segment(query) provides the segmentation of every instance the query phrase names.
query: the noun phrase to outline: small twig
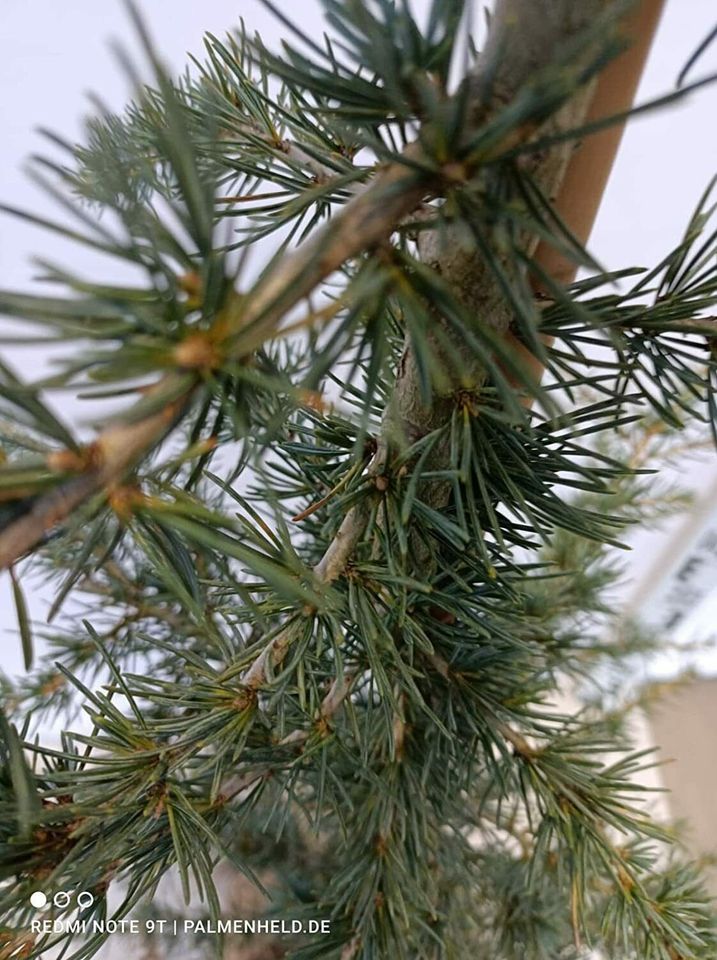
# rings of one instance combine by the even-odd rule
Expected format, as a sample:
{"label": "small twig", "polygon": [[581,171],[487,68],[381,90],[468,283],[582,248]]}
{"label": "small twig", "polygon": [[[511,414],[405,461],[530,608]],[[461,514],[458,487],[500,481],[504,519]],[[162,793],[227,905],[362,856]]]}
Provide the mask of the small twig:
{"label": "small twig", "polygon": [[266,682],[269,670],[269,665],[275,666],[281,662],[286,654],[291,642],[294,624],[293,622],[277,633],[254,660],[242,679],[241,683],[247,690],[256,690]]}
{"label": "small twig", "polygon": [[256,783],[266,778],[271,774],[271,767],[265,767],[260,770],[255,770],[248,772],[241,776],[235,776],[223,783],[221,794],[224,803],[231,801],[238,795]]}
{"label": "small twig", "polygon": [[518,754],[525,759],[533,759],[536,755],[536,750],[531,746],[523,735],[508,725],[498,720],[495,725],[497,730],[513,747]]}
{"label": "small twig", "polygon": [[369,512],[366,504],[363,500],[348,511],[330,545],[319,562],[314,569],[314,573],[320,581],[329,584],[340,576],[354,552],[363,535]]}
{"label": "small twig", "polygon": [[358,671],[354,671],[335,678],[328,692],[325,696],[322,702],[319,713],[319,718],[324,720],[329,718],[335,714],[351,691],[353,682],[358,675]]}
{"label": "small twig", "polygon": [[326,183],[341,176],[337,170],[323,163],[311,155],[294,141],[267,134],[259,124],[246,121],[222,129],[222,139],[231,141],[232,134],[245,134],[254,142],[258,141],[286,158],[296,166],[302,167],[310,172],[317,183]]}
{"label": "small twig", "polygon": [[[370,509],[365,497],[348,511],[332,541],[314,570],[315,576],[322,582],[330,584],[342,574],[362,537],[370,514]],[[381,437],[374,455],[368,467],[368,475],[372,477],[380,475],[385,468],[388,452],[388,446],[384,437]]]}
{"label": "small twig", "polygon": [[394,756],[397,761],[401,760],[403,756],[406,732],[405,710],[406,702],[406,697],[405,693],[401,692],[398,697],[398,710],[393,714],[392,731],[394,752]]}
{"label": "small twig", "polygon": [[307,152],[294,141],[286,139],[276,144],[277,149],[286,156],[289,160],[311,172],[316,182],[321,184],[328,183],[340,176],[337,170],[321,162]]}
{"label": "small twig", "polygon": [[[350,693],[353,681],[358,674],[357,671],[335,678],[327,694],[323,699],[318,712],[317,721],[327,721],[338,711]],[[292,745],[299,745],[308,740],[312,730],[304,729],[296,729],[286,736],[279,742],[279,746]]]}
{"label": "small twig", "polygon": [[[44,539],[49,532],[81,506],[95,493],[109,488],[167,435],[189,402],[193,387],[179,397],[138,423],[122,423],[110,426],[102,432],[92,446],[92,455],[86,470],[39,497],[28,512],[0,532],[0,569],[5,569]],[[151,392],[161,389],[169,380],[169,376],[155,386]]]}

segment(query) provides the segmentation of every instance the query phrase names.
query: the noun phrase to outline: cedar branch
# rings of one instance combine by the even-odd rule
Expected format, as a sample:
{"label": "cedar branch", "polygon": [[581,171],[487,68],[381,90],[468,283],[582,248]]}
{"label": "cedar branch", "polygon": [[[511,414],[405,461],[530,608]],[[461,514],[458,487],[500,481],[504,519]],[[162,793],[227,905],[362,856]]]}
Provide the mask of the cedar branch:
{"label": "cedar branch", "polygon": [[[587,28],[606,5],[598,0],[584,0],[577,9],[569,0],[536,3],[531,0],[504,0],[497,9],[487,47],[468,82],[476,105],[484,101],[483,77],[492,76],[493,110],[499,110],[538,71],[553,63],[560,46]],[[455,389],[466,386],[466,372],[476,389],[483,384],[485,372],[460,344],[464,364],[459,371],[449,371],[442,397],[434,395],[429,405],[423,400],[415,357],[407,338],[392,396],[385,412],[378,448],[367,473],[378,474],[385,464],[389,445],[421,437],[450,419]],[[419,241],[419,253],[448,281],[461,301],[498,330],[507,334],[511,318],[505,299],[475,248],[467,251],[461,237],[449,230],[423,232]],[[362,501],[347,511],[334,538],[313,572],[320,582],[329,584],[341,576],[362,538],[369,515],[368,505]],[[535,158],[533,173],[550,196],[558,190],[575,146],[567,142]],[[276,667],[284,658],[292,641],[289,627],[274,636],[248,670],[243,682],[254,690],[266,681],[269,665]],[[593,84],[583,85],[547,123],[550,133],[577,127],[586,115],[593,91]],[[437,507],[444,505],[449,493],[449,485],[441,483],[429,494]],[[536,238],[528,237],[525,245],[532,250],[537,244]],[[443,336],[456,337],[445,327]],[[476,123],[485,122],[486,116],[476,117]],[[435,343],[437,354],[441,356],[441,346]]]}

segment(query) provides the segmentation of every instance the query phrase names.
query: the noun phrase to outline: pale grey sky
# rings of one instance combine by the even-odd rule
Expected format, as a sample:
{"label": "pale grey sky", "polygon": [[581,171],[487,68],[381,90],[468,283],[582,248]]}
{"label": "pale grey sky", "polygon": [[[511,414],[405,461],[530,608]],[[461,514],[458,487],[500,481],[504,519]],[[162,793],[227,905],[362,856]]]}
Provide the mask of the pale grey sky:
{"label": "pale grey sky", "polygon": [[[3,0],[0,27],[3,55],[0,61],[0,128],[4,133],[0,156],[0,200],[44,212],[48,201],[22,174],[23,161],[32,153],[48,149],[34,129],[47,126],[71,140],[80,137],[82,116],[87,112],[86,90],[96,91],[109,106],[120,109],[128,94],[127,82],[108,48],[109,39],[120,39],[130,52],[138,49],[121,0]],[[682,104],[634,121],[627,130],[591,242],[594,253],[609,267],[654,264],[677,240],[700,193],[717,168],[717,86],[698,93]],[[220,34],[243,18],[250,29],[259,29],[268,43],[276,43],[284,31],[257,0],[143,0],[139,3],[165,61],[177,72],[184,67],[186,50],[201,54],[201,37],[205,30]],[[638,101],[669,91],[686,59],[710,29],[715,15],[714,0],[669,0],[643,80]],[[34,270],[29,259],[34,254],[71,265],[76,272],[91,274],[95,260],[89,252],[73,248],[25,224],[3,217],[0,221],[0,285],[6,288],[31,288]],[[11,673],[20,669],[21,661],[6,577],[0,579],[0,664]],[[312,36],[321,32],[319,0],[300,0],[285,7]],[[4,355],[31,376],[42,368],[42,352],[2,348]],[[712,48],[699,64],[694,76],[717,70],[717,50]],[[696,486],[706,485],[714,471],[710,465],[703,476],[693,477]],[[34,608],[40,616],[45,599],[36,594]],[[428,0],[416,0],[415,8],[426,9]],[[642,552],[654,552],[654,543]]]}

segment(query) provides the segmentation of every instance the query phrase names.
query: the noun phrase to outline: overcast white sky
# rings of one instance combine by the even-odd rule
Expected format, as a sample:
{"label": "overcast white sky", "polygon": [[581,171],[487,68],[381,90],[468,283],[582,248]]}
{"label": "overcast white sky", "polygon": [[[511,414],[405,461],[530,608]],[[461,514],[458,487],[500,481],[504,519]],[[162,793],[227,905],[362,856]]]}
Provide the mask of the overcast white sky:
{"label": "overcast white sky", "polygon": [[[0,154],[0,201],[45,211],[46,198],[27,180],[21,169],[28,155],[48,148],[35,129],[46,126],[73,140],[81,137],[82,117],[88,111],[87,90],[96,91],[109,106],[119,109],[127,98],[127,82],[109,50],[108,41],[118,39],[133,52],[137,47],[121,0],[3,0],[0,27],[3,55],[0,59],[0,128],[4,132]],[[700,193],[717,168],[717,86],[698,93],[682,104],[634,121],[627,130],[591,242],[594,254],[609,267],[653,264],[676,242]],[[143,0],[139,4],[166,62],[177,72],[184,67],[186,50],[200,54],[202,33],[207,30],[221,34],[243,17],[250,29],[258,29],[269,43],[276,43],[284,31],[257,0]],[[638,101],[669,91],[685,61],[712,26],[715,16],[715,0],[669,0],[644,77]],[[78,273],[91,273],[94,258],[22,223],[5,217],[0,220],[0,286],[30,289],[34,270],[29,260],[33,254],[71,265]],[[19,641],[14,637],[14,616],[5,578],[0,581],[0,665],[11,673],[20,669]],[[321,31],[319,0],[301,0],[283,5],[310,35]],[[0,347],[7,358],[33,376],[42,366],[42,355]],[[717,71],[717,52],[713,47],[702,60],[694,75]],[[709,464],[691,478],[696,488],[706,488],[717,471]],[[636,557],[638,563],[656,548],[651,539]],[[38,616],[44,605],[44,597],[34,597]],[[428,0],[415,0],[415,9],[426,9]]]}

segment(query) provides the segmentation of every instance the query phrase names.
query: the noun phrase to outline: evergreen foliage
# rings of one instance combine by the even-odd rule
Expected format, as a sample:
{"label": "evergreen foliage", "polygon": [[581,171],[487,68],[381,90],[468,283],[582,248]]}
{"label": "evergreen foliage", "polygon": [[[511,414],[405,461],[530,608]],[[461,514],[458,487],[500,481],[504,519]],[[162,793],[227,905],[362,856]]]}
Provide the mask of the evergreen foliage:
{"label": "evergreen foliage", "polygon": [[[680,244],[653,270],[602,271],[556,216],[540,176],[545,153],[591,131],[558,122],[575,97],[620,49],[613,8],[589,17],[506,97],[498,52],[474,52],[465,0],[434,0],[427,23],[419,25],[406,3],[323,0],[332,40],[315,41],[283,18],[292,39],[278,56],[246,32],[206,40],[205,59],[171,82],[133,11],[155,77],[120,117],[100,111],[79,147],[51,136],[65,160],[37,159],[35,174],[67,212],[66,220],[19,214],[133,269],[135,286],[104,285],[43,262],[54,296],[0,291],[0,309],[66,353],[58,374],[29,384],[0,364],[0,563],[10,569],[28,669],[36,631],[49,651],[21,683],[5,682],[0,731],[0,956],[37,957],[61,943],[66,958],[90,958],[106,938],[55,934],[26,938],[31,890],[88,889],[97,898],[81,917],[124,916],[151,903],[161,877],[175,867],[185,895],[215,917],[221,910],[212,872],[222,859],[271,888],[276,916],[332,918],[332,933],[288,945],[294,958],[493,958],[523,960],[576,956],[591,945],[620,960],[705,960],[717,954],[711,911],[697,872],[672,850],[673,836],[649,818],[638,772],[653,759],[632,751],[623,717],[600,701],[576,717],[552,705],[561,685],[637,655],[639,644],[606,637],[607,591],[620,573],[614,556],[653,479],[644,471],[692,421],[716,424],[711,311],[717,298],[716,240],[707,191]],[[43,401],[50,389],[132,400],[88,445]],[[21,575],[30,563],[45,574],[56,594],[48,625],[29,623]],[[477,300],[425,251],[443,239],[480,266]],[[540,239],[589,269],[591,276],[564,288],[544,274],[534,253]],[[56,744],[39,742],[34,728],[63,717]],[[528,354],[548,371],[540,383]]]}

